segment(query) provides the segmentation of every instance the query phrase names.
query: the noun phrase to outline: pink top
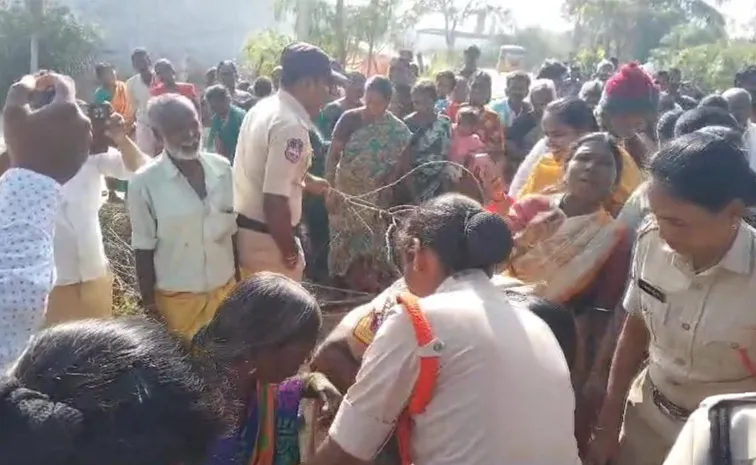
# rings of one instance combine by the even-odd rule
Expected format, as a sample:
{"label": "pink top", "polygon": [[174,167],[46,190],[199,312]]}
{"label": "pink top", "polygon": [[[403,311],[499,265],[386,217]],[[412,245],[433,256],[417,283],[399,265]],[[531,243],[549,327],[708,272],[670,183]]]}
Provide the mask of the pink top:
{"label": "pink top", "polygon": [[450,161],[462,164],[466,164],[467,158],[480,152],[485,148],[485,145],[477,134],[473,134],[468,136],[460,136],[455,134],[452,139],[449,157]]}

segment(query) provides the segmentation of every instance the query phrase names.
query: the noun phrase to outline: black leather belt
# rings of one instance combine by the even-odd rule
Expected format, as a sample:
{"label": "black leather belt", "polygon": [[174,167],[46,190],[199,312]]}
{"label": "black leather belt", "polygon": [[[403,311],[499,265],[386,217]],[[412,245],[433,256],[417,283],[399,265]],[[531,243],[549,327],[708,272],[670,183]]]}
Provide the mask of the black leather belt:
{"label": "black leather belt", "polygon": [[[241,214],[237,214],[236,224],[239,228],[251,230],[257,232],[264,234],[271,234],[266,224],[262,222],[245,216]],[[295,236],[298,236],[299,226],[292,226],[292,230]]]}
{"label": "black leather belt", "polygon": [[652,397],[654,404],[665,414],[675,419],[685,421],[691,415],[691,411],[677,405],[672,402],[663,394],[659,391],[650,379],[649,379]]}

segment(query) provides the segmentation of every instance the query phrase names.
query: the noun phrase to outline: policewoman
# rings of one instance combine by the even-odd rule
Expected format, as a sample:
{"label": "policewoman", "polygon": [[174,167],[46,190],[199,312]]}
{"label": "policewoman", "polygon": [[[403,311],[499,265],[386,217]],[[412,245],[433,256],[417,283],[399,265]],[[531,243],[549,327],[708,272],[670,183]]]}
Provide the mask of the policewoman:
{"label": "policewoman", "polygon": [[483,210],[477,202],[458,194],[447,194],[431,200],[412,213],[399,228],[397,244],[407,289],[383,319],[364,355],[354,383],[348,390],[325,441],[305,465],[369,463],[395,429],[402,463],[420,465],[487,465],[499,463],[562,464],[577,465],[579,461],[574,433],[574,400],[567,363],[557,340],[545,323],[525,308],[515,308],[491,280],[495,266],[508,258],[512,246],[511,235],[502,217]]}
{"label": "policewoman", "polygon": [[[691,412],[707,397],[719,394],[756,391],[756,231],[741,220],[746,208],[756,202],[756,177],[749,168],[743,149],[727,138],[726,129],[706,128],[667,143],[651,162],[648,196],[652,217],[639,231],[629,285],[623,302],[627,317],[615,350],[605,399],[590,449],[589,462],[594,465],[614,464],[657,465],[662,463]],[[647,352],[648,364],[641,371]]]}
{"label": "policewoman", "polygon": [[313,128],[312,118],[317,116],[327,100],[334,78],[339,77],[331,68],[331,59],[320,49],[307,43],[296,43],[286,47],[281,56],[281,87],[274,96],[262,100],[247,113],[241,127],[234,164],[234,201],[237,214],[239,263],[246,274],[267,271],[280,273],[296,280],[301,280],[305,264],[304,255],[297,232],[301,218],[303,190],[314,195],[323,195],[330,189],[327,182],[308,173],[313,151],[308,132]]}

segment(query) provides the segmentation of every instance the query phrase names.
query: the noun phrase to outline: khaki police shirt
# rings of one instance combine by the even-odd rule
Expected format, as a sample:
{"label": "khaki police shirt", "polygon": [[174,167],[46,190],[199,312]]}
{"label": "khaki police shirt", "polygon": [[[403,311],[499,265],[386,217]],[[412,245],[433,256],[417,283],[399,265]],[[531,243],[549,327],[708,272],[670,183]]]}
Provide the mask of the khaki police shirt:
{"label": "khaki police shirt", "polygon": [[732,407],[729,429],[730,449],[734,465],[751,465],[756,464],[756,392],[746,393],[714,396],[704,400],[696,411],[690,416],[665,461],[663,465],[716,465],[711,459],[710,453],[711,437],[711,423],[709,417],[709,413],[712,407],[722,401],[739,400],[748,400],[746,404]]}
{"label": "khaki police shirt", "polygon": [[312,149],[309,138],[310,118],[303,106],[290,94],[284,90],[279,90],[277,94],[262,100],[247,113],[241,127],[233,166],[234,182],[234,205],[237,212],[250,218],[264,223],[263,200],[264,193],[289,198],[292,226],[297,225],[301,220],[303,181],[312,159]]}
{"label": "khaki police shirt", "polygon": [[669,247],[659,236],[658,226],[653,222],[649,222],[640,228],[630,281],[624,300],[624,307],[629,313],[643,317],[650,335],[649,360],[649,375],[656,387],[673,403],[689,410],[695,409],[703,399],[712,395],[756,390],[756,231],[742,221],[731,248],[719,263],[706,271],[695,273],[688,262]]}
{"label": "khaki police shirt", "polygon": [[414,417],[412,453],[415,465],[488,465],[502,463],[562,464],[576,465],[580,463],[574,433],[574,397],[567,365],[558,342],[545,323],[526,309],[513,307],[505,296],[482,271],[475,270],[458,274],[446,280],[432,296],[421,299],[420,304],[437,338],[426,347],[419,347],[411,321],[401,306],[394,306],[381,324],[366,351],[355,384],[348,390],[329,432],[330,437],[346,452],[362,461],[369,461],[378,451],[394,428],[399,414],[405,408],[418,376],[420,355],[440,356],[440,370],[432,399],[425,412]]}

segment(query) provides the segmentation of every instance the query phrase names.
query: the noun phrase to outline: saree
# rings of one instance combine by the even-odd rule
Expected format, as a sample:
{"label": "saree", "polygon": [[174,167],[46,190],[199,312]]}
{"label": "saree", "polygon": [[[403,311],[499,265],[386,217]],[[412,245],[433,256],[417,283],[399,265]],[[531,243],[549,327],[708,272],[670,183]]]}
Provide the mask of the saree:
{"label": "saree", "polygon": [[[564,165],[551,154],[547,154],[540,159],[517,194],[518,199],[528,195],[542,194],[558,188],[564,172]],[[622,207],[633,192],[643,181],[641,172],[633,159],[627,151],[621,148],[622,166],[620,179],[614,192],[605,204],[606,209],[614,216],[618,215]]]}
{"label": "saree", "polygon": [[[505,274],[519,279],[530,286],[532,294],[560,303],[566,303],[590,287],[593,283],[604,265],[609,259],[617,246],[626,238],[626,229],[603,209],[594,213],[564,219],[555,231],[545,228],[538,238],[531,238],[524,250],[516,250],[507,268]],[[529,233],[527,225],[520,234]]]}
{"label": "saree", "polygon": [[217,441],[211,448],[205,465],[298,465],[300,461],[299,434],[300,425],[299,416],[299,409],[305,390],[305,382],[300,378],[291,378],[278,385],[266,385],[258,383],[254,399],[250,399],[245,419],[239,430],[231,436]]}
{"label": "saree", "polygon": [[[412,133],[412,136],[409,147],[411,158],[410,169],[414,170],[409,180],[412,184],[414,196],[410,201],[415,204],[420,204],[440,194],[447,165],[441,162],[448,159],[451,143],[451,121],[443,116],[438,116],[430,126],[423,127],[414,123],[408,118],[405,122]],[[437,162],[432,164],[426,164],[430,162]]]}
{"label": "saree", "polygon": [[116,81],[115,86],[115,90],[112,92],[104,87],[100,87],[95,91],[94,98],[94,103],[101,104],[108,102],[112,105],[113,111],[121,115],[125,118],[129,118],[131,114],[127,93],[126,83],[120,81]]}
{"label": "saree", "polygon": [[[349,136],[336,169],[334,188],[347,195],[358,196],[362,200],[382,208],[388,208],[391,202],[385,197],[390,190],[377,191],[385,186],[391,174],[395,171],[402,153],[410,141],[411,133],[403,122],[388,112],[378,120],[355,129]],[[354,261],[359,260],[370,262],[372,268],[380,274],[389,272],[394,269],[388,262],[385,250],[385,232],[388,226],[386,221],[377,210],[358,207],[345,203],[338,211],[330,213],[330,236],[329,267],[331,274],[344,277]]]}

